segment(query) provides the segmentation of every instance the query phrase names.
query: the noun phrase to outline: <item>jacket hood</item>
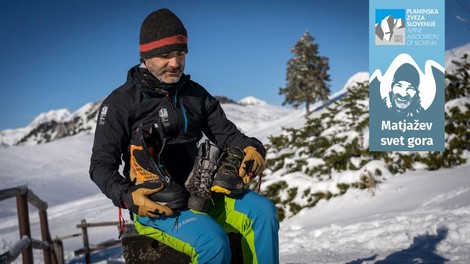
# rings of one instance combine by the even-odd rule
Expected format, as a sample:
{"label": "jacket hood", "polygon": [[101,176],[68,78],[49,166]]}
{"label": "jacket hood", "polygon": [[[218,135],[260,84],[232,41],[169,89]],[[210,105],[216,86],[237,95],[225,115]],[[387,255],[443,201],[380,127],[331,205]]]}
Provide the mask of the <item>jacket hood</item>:
{"label": "jacket hood", "polygon": [[179,81],[175,83],[170,84],[161,82],[147,69],[137,65],[128,70],[127,81],[135,84],[141,91],[145,92],[159,95],[174,94],[178,90],[190,79],[190,75],[183,74]]}

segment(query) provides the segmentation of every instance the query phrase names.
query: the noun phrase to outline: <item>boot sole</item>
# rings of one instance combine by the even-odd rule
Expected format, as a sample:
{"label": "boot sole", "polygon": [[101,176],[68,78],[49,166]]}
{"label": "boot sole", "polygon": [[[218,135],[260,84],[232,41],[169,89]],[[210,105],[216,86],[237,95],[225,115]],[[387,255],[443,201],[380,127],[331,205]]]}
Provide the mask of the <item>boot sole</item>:
{"label": "boot sole", "polygon": [[[237,195],[242,193],[243,191],[243,185],[241,182],[234,185],[240,185],[240,187],[234,186],[233,184],[231,185],[227,183],[229,181],[220,178],[228,178],[226,177],[220,177],[218,178],[220,179],[215,179],[210,190],[217,193],[223,193],[229,195]],[[232,178],[228,179],[233,181],[233,177],[229,176]]]}

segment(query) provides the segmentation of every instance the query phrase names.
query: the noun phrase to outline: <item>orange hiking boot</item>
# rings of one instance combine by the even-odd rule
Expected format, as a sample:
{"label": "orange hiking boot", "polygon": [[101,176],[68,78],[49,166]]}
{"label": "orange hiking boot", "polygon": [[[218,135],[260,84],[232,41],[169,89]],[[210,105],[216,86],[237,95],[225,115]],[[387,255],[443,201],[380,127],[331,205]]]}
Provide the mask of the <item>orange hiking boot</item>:
{"label": "orange hiking boot", "polygon": [[148,131],[144,130],[141,125],[133,132],[133,136],[131,140],[130,153],[130,179],[137,185],[146,182],[156,183],[159,186],[163,185],[163,188],[159,191],[149,196],[151,200],[168,207],[172,209],[178,209],[186,206],[187,197],[186,196],[186,192],[180,185],[176,183],[165,169],[163,164],[159,163],[157,154],[165,145],[159,142],[158,133],[155,128],[158,124],[154,124]]}

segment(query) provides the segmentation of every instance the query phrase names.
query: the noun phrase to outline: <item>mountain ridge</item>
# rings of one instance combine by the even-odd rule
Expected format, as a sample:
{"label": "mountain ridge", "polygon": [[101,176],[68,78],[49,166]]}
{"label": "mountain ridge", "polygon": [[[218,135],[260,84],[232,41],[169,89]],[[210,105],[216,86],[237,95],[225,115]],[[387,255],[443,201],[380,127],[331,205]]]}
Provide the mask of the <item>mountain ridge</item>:
{"label": "mountain ridge", "polygon": [[[7,147],[25,145],[32,145],[46,143],[66,137],[75,135],[79,133],[93,133],[96,126],[96,117],[103,99],[97,102],[93,103],[87,103],[77,110],[72,113],[67,109],[63,109],[51,110],[45,113],[41,113],[26,127],[14,129],[8,129],[0,131],[0,147]],[[263,106],[271,108],[274,112],[281,112],[285,113],[294,111],[285,107],[270,105],[267,102],[252,96],[248,96],[235,103],[224,97],[218,97],[224,99],[222,105],[226,108],[234,108],[245,107],[248,109],[259,106]],[[346,88],[344,88],[330,97],[331,101],[340,99],[340,95],[344,94]],[[360,78],[364,79],[365,73],[357,73],[360,75],[353,75],[344,86],[347,87],[354,78]],[[259,117],[255,111],[253,115]],[[234,116],[234,120],[241,117]],[[246,130],[246,128],[241,127],[242,130]]]}

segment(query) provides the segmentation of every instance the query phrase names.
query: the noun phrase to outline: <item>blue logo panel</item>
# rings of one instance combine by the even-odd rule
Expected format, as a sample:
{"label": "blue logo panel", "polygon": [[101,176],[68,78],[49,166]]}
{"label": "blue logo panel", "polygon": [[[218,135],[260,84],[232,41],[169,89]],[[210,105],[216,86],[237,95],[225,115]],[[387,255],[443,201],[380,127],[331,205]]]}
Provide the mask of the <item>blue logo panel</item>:
{"label": "blue logo panel", "polygon": [[415,1],[393,0],[369,0],[369,69],[370,95],[369,150],[374,151],[444,151],[445,139],[445,98],[444,94],[445,84],[445,19],[444,0],[419,0]]}

